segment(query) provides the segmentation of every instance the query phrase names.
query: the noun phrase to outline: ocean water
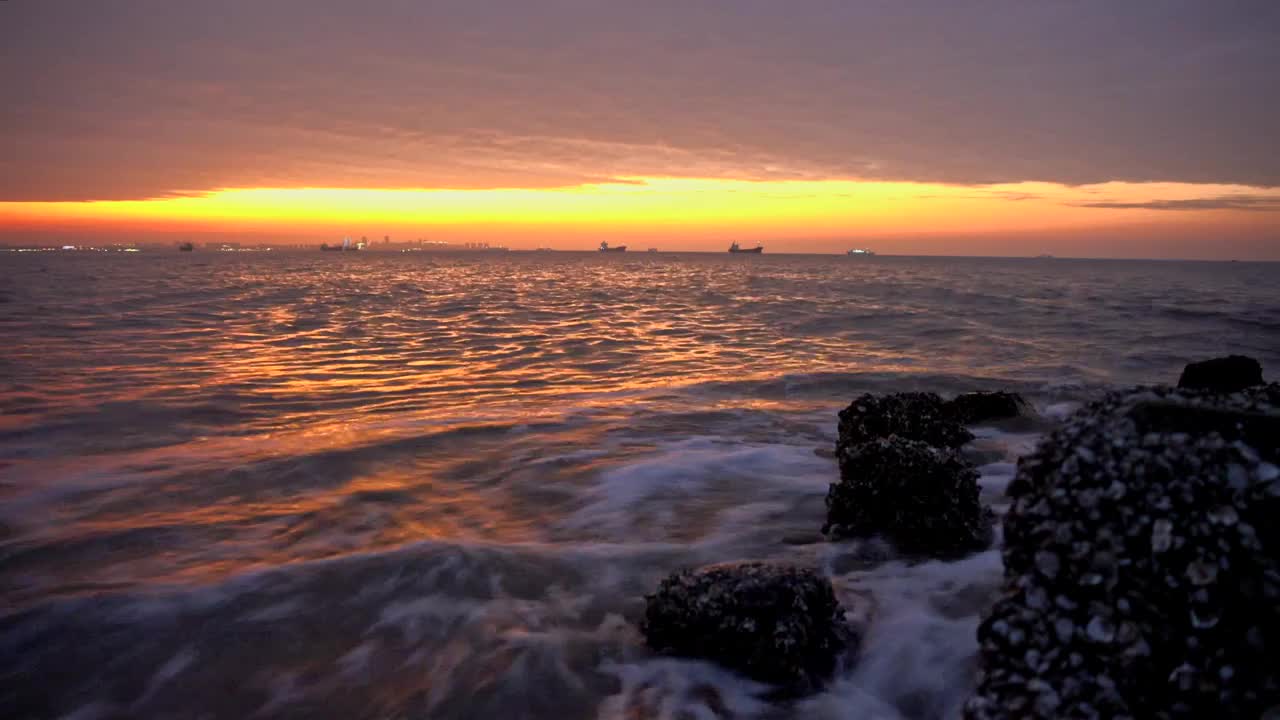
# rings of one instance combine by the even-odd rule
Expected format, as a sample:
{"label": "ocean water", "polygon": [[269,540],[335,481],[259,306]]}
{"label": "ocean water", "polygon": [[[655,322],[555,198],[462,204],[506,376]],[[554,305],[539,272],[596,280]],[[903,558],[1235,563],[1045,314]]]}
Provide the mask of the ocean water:
{"label": "ocean water", "polygon": [[[0,255],[0,699],[6,717],[134,718],[955,718],[973,682],[977,618],[994,597],[1002,569],[997,549],[953,562],[908,562],[881,542],[821,542],[825,488],[839,476],[832,455],[836,412],[862,391],[1013,389],[1031,399],[1042,418],[976,430],[984,498],[999,511],[1017,460],[1053,421],[1112,386],[1175,381],[1184,362],[1234,352],[1252,355],[1280,374],[1280,287],[1275,264],[727,255],[204,253]],[[780,704],[765,700],[766,689],[707,663],[656,657],[646,650],[634,623],[661,576],[680,567],[747,558],[810,564],[828,575],[865,636],[861,650],[818,695]]]}

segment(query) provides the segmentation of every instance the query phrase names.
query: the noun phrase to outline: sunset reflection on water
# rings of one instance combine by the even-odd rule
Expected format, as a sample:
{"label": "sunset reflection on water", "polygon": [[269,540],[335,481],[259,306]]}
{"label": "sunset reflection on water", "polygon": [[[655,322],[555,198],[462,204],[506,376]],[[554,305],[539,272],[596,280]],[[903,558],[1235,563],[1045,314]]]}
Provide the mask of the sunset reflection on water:
{"label": "sunset reflection on water", "polygon": [[[1099,380],[1176,364],[1169,320],[1157,312],[1129,310],[1156,298],[1147,269],[1135,265],[826,257],[618,256],[561,253],[505,256],[287,253],[251,258],[191,254],[35,259],[11,266],[15,301],[0,306],[10,343],[4,350],[3,449],[12,511],[5,521],[12,544],[2,590],[13,598],[138,582],[211,581],[238,571],[390,547],[430,538],[533,543],[585,540],[600,530],[568,522],[594,477],[675,437],[697,437],[712,430],[749,443],[792,433],[821,445],[832,409],[859,387],[969,386],[979,378],[1085,386]],[[1246,265],[1227,271],[1190,265],[1163,279],[1171,311],[1231,294],[1239,303],[1232,316],[1275,322]],[[1165,356],[1124,354],[1147,337]],[[1173,343],[1204,344],[1182,324]],[[1116,306],[1098,313],[1096,298],[1106,295]],[[1206,272],[1220,285],[1197,291]]]}

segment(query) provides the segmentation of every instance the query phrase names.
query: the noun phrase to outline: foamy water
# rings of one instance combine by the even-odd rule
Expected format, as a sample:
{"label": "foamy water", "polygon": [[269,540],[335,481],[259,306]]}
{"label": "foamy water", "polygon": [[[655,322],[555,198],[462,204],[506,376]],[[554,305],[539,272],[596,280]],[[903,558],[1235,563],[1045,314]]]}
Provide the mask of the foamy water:
{"label": "foamy water", "polygon": [[[777,718],[954,718],[972,683],[975,627],[1003,572],[996,549],[954,562],[907,562],[880,542],[822,543],[823,496],[838,474],[832,456],[836,411],[861,391],[1009,389],[1028,395],[1044,420],[976,430],[984,498],[1002,512],[1004,487],[1045,426],[1111,385],[1174,380],[1185,361],[1231,352],[1255,355],[1274,373],[1280,368],[1280,300],[1268,265],[820,257],[290,254],[256,255],[0,256],[0,607],[0,703],[36,717]],[[783,705],[764,700],[768,690],[706,663],[653,657],[634,627],[646,592],[678,567],[744,558],[811,564],[831,577],[850,616],[863,625],[864,644],[823,693]]]}

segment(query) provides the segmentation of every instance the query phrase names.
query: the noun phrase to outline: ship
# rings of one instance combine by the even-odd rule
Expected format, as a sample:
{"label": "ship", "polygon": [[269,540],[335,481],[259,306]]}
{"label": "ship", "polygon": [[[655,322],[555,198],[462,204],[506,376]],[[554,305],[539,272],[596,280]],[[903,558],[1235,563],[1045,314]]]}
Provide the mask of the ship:
{"label": "ship", "polygon": [[181,252],[193,252],[195,246],[190,242],[185,242],[178,245],[178,250]]}
{"label": "ship", "polygon": [[655,248],[648,248],[647,252],[650,253],[657,253],[659,249]]}
{"label": "ship", "polygon": [[874,256],[875,252],[869,249],[861,248],[855,248],[847,251],[847,255],[852,256]]}
{"label": "ship", "polygon": [[763,252],[763,246],[759,245],[753,248],[741,248],[735,240],[729,248],[728,253],[742,253],[759,254]]}
{"label": "ship", "polygon": [[612,247],[605,241],[601,241],[599,248],[600,252],[626,252],[626,245],[620,246]]}

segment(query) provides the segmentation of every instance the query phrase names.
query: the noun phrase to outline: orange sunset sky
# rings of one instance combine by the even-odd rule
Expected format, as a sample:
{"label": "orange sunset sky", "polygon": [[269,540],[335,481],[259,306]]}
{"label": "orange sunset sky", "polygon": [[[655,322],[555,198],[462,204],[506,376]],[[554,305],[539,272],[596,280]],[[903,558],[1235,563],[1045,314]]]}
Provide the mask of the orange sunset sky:
{"label": "orange sunset sky", "polygon": [[1115,3],[661,2],[382,2],[369,5],[322,0],[191,4],[141,0],[113,3],[18,2],[0,3],[6,111],[0,118],[0,244],[90,241],[240,240],[315,243],[362,235],[591,249],[601,239],[681,250],[721,250],[729,240],[765,243],[770,252],[837,252],[860,245],[891,253],[1280,259],[1280,5],[1272,3]]}

